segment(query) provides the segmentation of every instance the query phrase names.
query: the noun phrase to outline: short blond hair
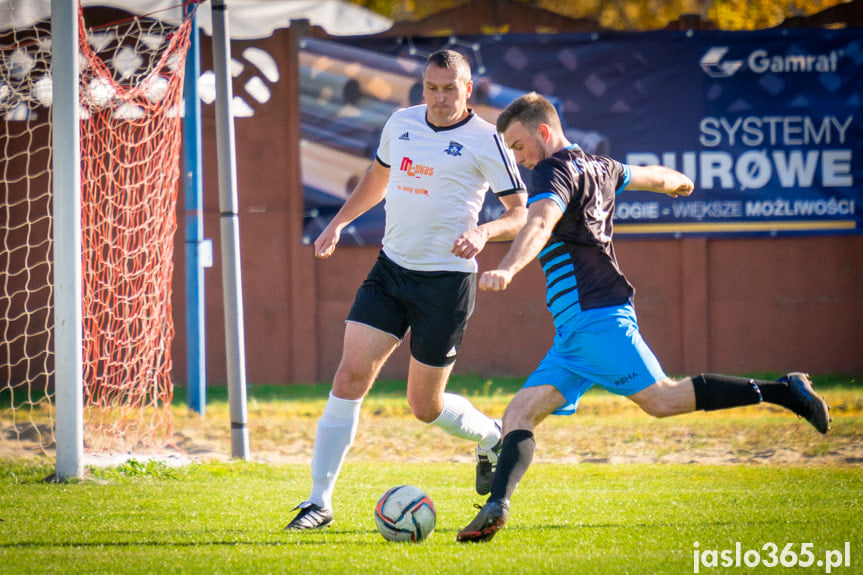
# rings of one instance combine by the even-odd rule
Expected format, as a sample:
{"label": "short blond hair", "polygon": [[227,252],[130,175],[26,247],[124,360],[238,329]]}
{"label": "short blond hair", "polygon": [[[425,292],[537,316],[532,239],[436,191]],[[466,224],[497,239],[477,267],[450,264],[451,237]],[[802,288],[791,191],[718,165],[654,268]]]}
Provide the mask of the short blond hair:
{"label": "short blond hair", "polygon": [[497,130],[501,133],[505,132],[513,122],[517,121],[522,123],[527,129],[534,131],[538,129],[541,124],[546,124],[555,130],[562,131],[562,126],[556,109],[545,97],[535,92],[531,92],[518,98],[508,105],[499,116],[496,123]]}

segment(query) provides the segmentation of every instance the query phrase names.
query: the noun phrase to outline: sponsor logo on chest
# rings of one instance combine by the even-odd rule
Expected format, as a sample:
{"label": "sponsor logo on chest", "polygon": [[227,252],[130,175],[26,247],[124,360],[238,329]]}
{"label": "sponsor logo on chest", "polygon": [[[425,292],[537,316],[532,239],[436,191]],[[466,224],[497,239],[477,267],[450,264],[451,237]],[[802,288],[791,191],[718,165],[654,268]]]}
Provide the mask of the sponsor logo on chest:
{"label": "sponsor logo on chest", "polygon": [[400,170],[409,176],[419,178],[423,176],[432,176],[434,173],[434,167],[421,164],[415,164],[409,157],[403,157],[401,163]]}

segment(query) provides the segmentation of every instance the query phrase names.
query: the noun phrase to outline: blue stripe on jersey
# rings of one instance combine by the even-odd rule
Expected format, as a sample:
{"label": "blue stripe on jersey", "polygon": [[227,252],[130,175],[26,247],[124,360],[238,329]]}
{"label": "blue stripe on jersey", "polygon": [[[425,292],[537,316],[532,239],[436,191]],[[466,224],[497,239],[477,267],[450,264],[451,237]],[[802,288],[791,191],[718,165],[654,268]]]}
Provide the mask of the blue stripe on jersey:
{"label": "blue stripe on jersey", "polygon": [[560,326],[580,310],[578,287],[571,255],[565,248],[563,242],[554,242],[540,252],[539,257],[547,282],[547,306],[553,316],[555,325]]}
{"label": "blue stripe on jersey", "polygon": [[555,249],[564,246],[563,242],[556,242],[549,245],[545,248],[539,253],[538,257],[541,261],[546,255]]}
{"label": "blue stripe on jersey", "polygon": [[554,282],[559,278],[565,275],[572,276],[574,275],[574,268],[571,263],[567,265],[558,268],[554,271],[546,272],[547,284],[550,288]]}
{"label": "blue stripe on jersey", "polygon": [[570,274],[562,277],[560,275],[553,278],[548,278],[547,285],[547,303],[552,304],[561,297],[577,289],[576,281],[573,275]]}
{"label": "blue stripe on jersey", "polygon": [[542,265],[544,272],[548,273],[551,268],[559,264],[570,261],[568,254],[564,254],[548,261]]}
{"label": "blue stripe on jersey", "polygon": [[624,173],[624,178],[623,183],[620,188],[617,189],[616,194],[621,193],[625,189],[626,189],[631,181],[632,174],[631,173],[631,169],[629,165],[623,163]]}
{"label": "blue stripe on jersey", "polygon": [[548,287],[547,302],[547,306],[552,314],[555,325],[558,326],[562,325],[561,321],[561,317],[563,313],[569,311],[574,307],[580,312],[579,297],[575,280],[573,276],[569,276],[559,280],[555,284]]}
{"label": "blue stripe on jersey", "polygon": [[556,327],[561,327],[569,324],[574,317],[582,311],[578,301],[574,301],[570,305],[559,310],[554,316],[553,321]]}
{"label": "blue stripe on jersey", "polygon": [[528,207],[533,203],[539,200],[546,199],[550,199],[554,200],[563,213],[566,211],[566,206],[563,200],[555,194],[548,192],[544,193],[538,194],[529,198],[527,203]]}

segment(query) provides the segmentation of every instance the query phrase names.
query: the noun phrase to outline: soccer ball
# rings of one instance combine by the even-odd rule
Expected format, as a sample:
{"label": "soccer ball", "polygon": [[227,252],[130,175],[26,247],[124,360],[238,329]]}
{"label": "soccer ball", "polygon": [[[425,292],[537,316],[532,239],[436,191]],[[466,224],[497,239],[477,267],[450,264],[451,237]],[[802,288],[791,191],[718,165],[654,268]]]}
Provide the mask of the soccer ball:
{"label": "soccer ball", "polygon": [[374,518],[377,528],[384,538],[390,541],[407,541],[418,542],[423,540],[433,532],[436,521],[436,511],[433,502],[425,492],[417,487],[408,485],[403,485],[392,488],[385,492],[376,505]]}

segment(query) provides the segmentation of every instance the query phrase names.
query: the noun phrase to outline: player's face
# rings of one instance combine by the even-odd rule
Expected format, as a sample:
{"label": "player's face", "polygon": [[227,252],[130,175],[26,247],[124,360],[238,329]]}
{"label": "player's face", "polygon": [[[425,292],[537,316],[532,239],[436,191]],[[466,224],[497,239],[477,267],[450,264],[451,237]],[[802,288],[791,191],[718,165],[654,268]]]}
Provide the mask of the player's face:
{"label": "player's face", "polygon": [[472,90],[472,81],[466,81],[458,76],[457,70],[442,68],[430,64],[425,70],[423,78],[423,96],[428,108],[427,116],[430,123],[434,125],[443,127],[452,125],[461,121],[468,115],[467,102]]}
{"label": "player's face", "polygon": [[544,141],[539,132],[530,130],[519,121],[513,121],[509,126],[504,133],[504,138],[507,145],[513,152],[517,163],[529,169],[533,169],[535,165],[547,157],[545,150]]}

